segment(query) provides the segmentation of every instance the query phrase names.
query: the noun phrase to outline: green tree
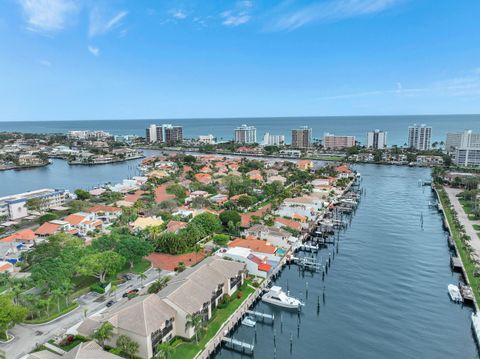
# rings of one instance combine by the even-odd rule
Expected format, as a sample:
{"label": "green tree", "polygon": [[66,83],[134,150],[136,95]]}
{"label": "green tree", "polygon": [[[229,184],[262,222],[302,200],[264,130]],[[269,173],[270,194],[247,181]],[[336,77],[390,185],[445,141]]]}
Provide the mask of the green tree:
{"label": "green tree", "polygon": [[43,223],[58,219],[59,217],[57,214],[53,213],[48,213],[44,215],[43,215],[38,218],[38,224],[42,225]]}
{"label": "green tree", "polygon": [[204,231],[207,235],[220,231],[222,227],[221,221],[217,215],[211,213],[205,212],[193,218],[190,223],[199,225]]}
{"label": "green tree", "polygon": [[105,341],[106,341],[112,337],[114,328],[112,324],[109,322],[103,322],[101,326],[94,332],[93,337],[103,348],[105,345]]}
{"label": "green tree", "polygon": [[125,236],[118,241],[116,245],[115,251],[125,258],[129,263],[131,268],[133,268],[134,264],[141,260],[145,256],[153,252],[154,248],[151,244],[145,241],[132,236]]}
{"label": "green tree", "polygon": [[96,253],[88,255],[81,259],[80,264],[79,270],[81,274],[91,276],[98,278],[101,283],[105,283],[108,275],[114,275],[121,270],[125,263],[125,258],[119,254],[113,251],[106,251],[104,252]]}
{"label": "green tree", "polygon": [[29,211],[40,211],[44,206],[44,200],[40,198],[32,198],[28,200],[27,199],[26,206]]}
{"label": "green tree", "polygon": [[121,349],[122,351],[130,356],[130,358],[134,358],[136,353],[139,351],[139,344],[126,335],[121,335],[117,340],[116,345],[117,343],[117,347]]}
{"label": "green tree", "polygon": [[187,315],[186,319],[185,330],[186,331],[190,330],[188,329],[190,328],[194,328],[195,340],[198,345],[198,332],[200,329],[203,322],[203,316],[199,313],[198,313],[191,315]]}
{"label": "green tree", "polygon": [[14,327],[18,323],[22,322],[25,318],[28,312],[27,308],[19,305],[14,305],[12,295],[0,295],[0,333],[4,340],[8,340],[8,330]]}
{"label": "green tree", "polygon": [[85,190],[81,189],[76,189],[74,192],[77,197],[78,200],[84,201],[90,199],[91,196],[89,192]]}
{"label": "green tree", "polygon": [[230,236],[223,234],[217,234],[213,236],[213,242],[218,245],[223,246],[227,244],[230,239]]}
{"label": "green tree", "polygon": [[220,215],[220,219],[222,223],[225,227],[227,227],[229,222],[231,222],[235,225],[237,225],[241,222],[241,218],[240,214],[236,211],[232,210],[224,210]]}
{"label": "green tree", "polygon": [[51,293],[52,291],[60,289],[65,283],[70,281],[75,269],[70,266],[59,257],[55,258],[48,257],[32,266],[31,273],[31,277],[38,287],[45,290],[47,293]]}
{"label": "green tree", "polygon": [[165,342],[157,344],[156,350],[157,350],[159,354],[159,358],[164,359],[171,359],[173,354],[175,351],[175,349],[173,345],[169,342]]}

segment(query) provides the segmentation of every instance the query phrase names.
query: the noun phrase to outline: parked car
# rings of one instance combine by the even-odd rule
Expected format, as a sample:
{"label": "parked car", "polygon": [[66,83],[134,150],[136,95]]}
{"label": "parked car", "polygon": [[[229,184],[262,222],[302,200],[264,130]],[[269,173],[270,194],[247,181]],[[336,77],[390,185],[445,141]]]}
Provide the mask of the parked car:
{"label": "parked car", "polygon": [[121,280],[122,279],[126,281],[128,281],[132,279],[132,276],[128,274],[125,274],[121,276]]}
{"label": "parked car", "polygon": [[111,307],[115,302],[116,301],[111,300],[107,302],[106,305],[107,307]]}
{"label": "parked car", "polygon": [[130,290],[126,292],[122,295],[123,298],[127,298],[128,296],[137,294],[139,291],[139,289],[134,289]]}

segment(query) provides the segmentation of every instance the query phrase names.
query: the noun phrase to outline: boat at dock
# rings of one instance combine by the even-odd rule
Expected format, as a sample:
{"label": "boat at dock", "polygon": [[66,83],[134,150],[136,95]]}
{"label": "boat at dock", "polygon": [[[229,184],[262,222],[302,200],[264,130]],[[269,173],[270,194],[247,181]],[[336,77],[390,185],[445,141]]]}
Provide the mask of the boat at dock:
{"label": "boat at dock", "polygon": [[463,298],[458,287],[458,286],[451,284],[448,285],[448,290],[451,300],[457,303],[459,303],[463,302]]}
{"label": "boat at dock", "polygon": [[256,322],[254,318],[250,316],[248,316],[244,318],[241,323],[246,326],[249,327],[255,327],[256,323]]}
{"label": "boat at dock", "polygon": [[262,301],[271,304],[290,309],[299,309],[305,304],[298,299],[290,296],[282,290],[282,288],[278,286],[272,286],[267,293],[262,296]]}

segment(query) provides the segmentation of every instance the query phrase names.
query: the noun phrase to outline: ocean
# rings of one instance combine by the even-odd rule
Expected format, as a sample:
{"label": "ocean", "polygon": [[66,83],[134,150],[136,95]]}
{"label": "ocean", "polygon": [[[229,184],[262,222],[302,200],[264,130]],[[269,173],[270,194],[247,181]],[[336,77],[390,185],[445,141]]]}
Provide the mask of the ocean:
{"label": "ocean", "polygon": [[65,133],[72,130],[104,130],[116,135],[126,135],[130,134],[144,136],[146,127],[154,123],[158,124],[167,123],[184,126],[184,137],[193,138],[203,134],[213,134],[219,141],[233,139],[233,129],[241,124],[254,125],[257,129],[257,141],[261,141],[265,132],[285,135],[288,144],[291,140],[291,129],[300,126],[308,126],[312,128],[313,137],[320,140],[326,132],[338,135],[354,135],[361,143],[365,144],[367,131],[378,129],[387,131],[387,145],[404,145],[407,140],[408,126],[414,124],[426,124],[432,127],[432,141],[445,141],[446,132],[456,132],[470,129],[480,132],[480,115],[429,115],[427,116],[356,116],[334,117],[281,117],[259,118],[226,118],[170,119],[95,120],[85,121],[39,121],[17,122],[0,122],[0,131],[8,132],[49,133]]}

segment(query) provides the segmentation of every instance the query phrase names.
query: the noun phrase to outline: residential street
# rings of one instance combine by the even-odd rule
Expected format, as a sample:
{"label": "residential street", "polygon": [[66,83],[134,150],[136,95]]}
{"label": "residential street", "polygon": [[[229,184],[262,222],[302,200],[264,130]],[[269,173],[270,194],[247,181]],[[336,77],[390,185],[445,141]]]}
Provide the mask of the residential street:
{"label": "residential street", "polygon": [[[79,298],[78,302],[80,305],[77,309],[63,317],[47,324],[33,325],[18,325],[8,332],[16,337],[12,342],[0,346],[0,348],[6,352],[8,359],[15,359],[23,357],[33,350],[37,345],[42,344],[55,337],[64,333],[70,328],[81,322],[84,319],[85,315],[89,316],[105,308],[108,301],[113,300],[118,301],[126,299],[121,296],[129,290],[142,287],[142,281],[134,274],[132,279],[123,284],[118,286],[116,294],[103,296],[102,295],[89,293]],[[151,268],[145,272],[147,278],[143,280],[143,286],[149,284],[159,278],[160,275],[156,269]],[[167,275],[167,272],[162,272],[161,276]]]}

